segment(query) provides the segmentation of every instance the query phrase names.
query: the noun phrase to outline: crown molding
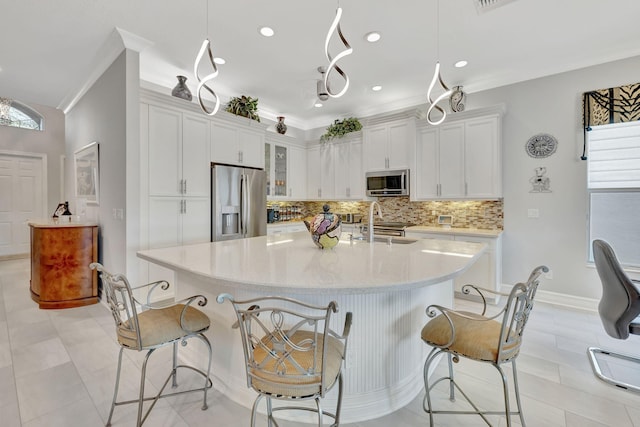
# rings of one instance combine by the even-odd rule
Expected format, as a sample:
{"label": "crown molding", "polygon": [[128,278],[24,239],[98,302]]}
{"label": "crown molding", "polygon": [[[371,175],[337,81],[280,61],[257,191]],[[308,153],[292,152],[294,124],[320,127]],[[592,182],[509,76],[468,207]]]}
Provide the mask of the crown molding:
{"label": "crown molding", "polygon": [[115,27],[103,45],[97,52],[92,63],[91,72],[85,81],[68,95],[64,98],[57,108],[67,114],[88,91],[125,49],[129,49],[138,53],[153,45],[153,43],[141,37],[120,28]]}

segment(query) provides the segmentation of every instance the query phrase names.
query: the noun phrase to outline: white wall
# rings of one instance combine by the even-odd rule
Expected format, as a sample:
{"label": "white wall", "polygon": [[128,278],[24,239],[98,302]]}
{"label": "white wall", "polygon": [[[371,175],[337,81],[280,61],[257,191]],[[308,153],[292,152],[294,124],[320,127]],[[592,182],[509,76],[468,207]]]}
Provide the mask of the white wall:
{"label": "white wall", "polygon": [[[547,264],[552,270],[553,279],[542,282],[539,290],[569,295],[580,306],[581,298],[600,299],[601,285],[594,268],[587,265],[587,221],[586,162],[579,160],[583,144],[581,94],[586,91],[639,82],[640,57],[628,59],[467,95],[467,110],[505,102],[507,112],[503,121],[503,145],[504,231],[503,282],[510,283],[524,280],[531,269],[540,264]],[[556,154],[544,159],[533,159],[527,155],[524,148],[527,140],[536,133],[550,133],[559,140]],[[531,186],[529,182],[536,166],[544,166],[551,181],[552,193],[530,193]],[[535,219],[526,217],[529,208],[539,209],[540,218]]]}
{"label": "white wall", "polygon": [[52,214],[57,205],[65,200],[61,187],[61,180],[62,174],[61,159],[65,154],[65,117],[63,112],[54,108],[36,104],[26,103],[30,107],[34,109],[44,117],[44,131],[38,131],[5,126],[0,126],[0,150],[45,154],[47,159],[47,202],[46,211],[48,215]]}

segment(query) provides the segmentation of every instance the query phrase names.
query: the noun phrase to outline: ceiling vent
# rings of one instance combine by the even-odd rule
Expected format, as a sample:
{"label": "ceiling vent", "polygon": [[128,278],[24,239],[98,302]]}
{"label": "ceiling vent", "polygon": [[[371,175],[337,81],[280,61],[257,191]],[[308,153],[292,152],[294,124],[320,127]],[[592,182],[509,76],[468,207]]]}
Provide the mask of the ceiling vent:
{"label": "ceiling vent", "polygon": [[475,5],[478,13],[484,13],[514,1],[515,0],[474,0]]}

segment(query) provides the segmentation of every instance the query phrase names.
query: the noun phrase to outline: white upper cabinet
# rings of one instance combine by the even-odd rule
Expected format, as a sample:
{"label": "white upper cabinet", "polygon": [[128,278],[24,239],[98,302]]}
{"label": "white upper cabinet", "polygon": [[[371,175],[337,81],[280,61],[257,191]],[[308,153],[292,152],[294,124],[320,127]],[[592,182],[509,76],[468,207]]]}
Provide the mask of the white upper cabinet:
{"label": "white upper cabinet", "polygon": [[333,145],[329,143],[325,143],[311,147],[307,149],[307,198],[313,200],[326,200],[334,198],[335,190],[335,169],[333,161]]}
{"label": "white upper cabinet", "polygon": [[209,125],[207,120],[181,112],[152,105],[148,106],[149,163],[149,194],[156,196],[192,196],[209,197],[209,162],[205,159],[209,159]]}
{"label": "white upper cabinet", "polygon": [[208,161],[202,160],[210,157],[209,151],[210,147],[210,132],[209,121],[205,118],[198,116],[187,114],[183,114],[183,140],[182,159],[183,195],[187,196],[210,197],[210,166]]}
{"label": "white upper cabinet", "polygon": [[177,111],[151,105],[148,107],[149,171],[149,194],[161,196],[182,196],[182,173],[182,113]]}
{"label": "white upper cabinet", "polygon": [[364,174],[362,164],[362,155],[363,149],[362,134],[358,132],[350,134],[344,137],[310,147],[307,151],[307,198],[314,200],[362,200],[364,196]]}
{"label": "white upper cabinet", "polygon": [[352,139],[354,140],[333,144],[332,162],[334,163],[335,191],[335,197],[338,199],[355,200],[362,200],[364,197],[364,174],[362,164],[362,159],[363,147],[362,138]]}
{"label": "white upper cabinet", "polygon": [[457,120],[435,127],[420,126],[417,131],[416,152],[416,169],[412,179],[414,190],[412,194],[412,200],[445,199],[496,199],[502,197],[501,137],[500,133],[501,117],[497,113],[484,116]]}
{"label": "white upper cabinet", "polygon": [[364,127],[364,165],[365,171],[374,171],[388,169],[403,169],[410,168],[413,163],[413,147],[415,144],[415,119],[411,118],[386,123],[382,123]]}
{"label": "white upper cabinet", "polygon": [[288,188],[289,186],[288,197],[294,200],[304,200],[307,196],[307,181],[306,160],[307,156],[306,151],[304,148],[289,146]]}
{"label": "white upper cabinet", "polygon": [[442,126],[439,130],[438,159],[439,185],[439,197],[444,198],[460,198],[465,197],[465,176],[464,163],[465,165],[464,151],[465,137],[464,124],[450,124]]}
{"label": "white upper cabinet", "polygon": [[498,115],[490,117],[470,120],[465,124],[465,162],[466,196],[472,198],[489,198],[502,197],[501,128],[501,119]]}
{"label": "white upper cabinet", "polygon": [[211,122],[211,162],[264,169],[264,129],[255,129],[243,128],[240,123],[228,123],[215,120]]}

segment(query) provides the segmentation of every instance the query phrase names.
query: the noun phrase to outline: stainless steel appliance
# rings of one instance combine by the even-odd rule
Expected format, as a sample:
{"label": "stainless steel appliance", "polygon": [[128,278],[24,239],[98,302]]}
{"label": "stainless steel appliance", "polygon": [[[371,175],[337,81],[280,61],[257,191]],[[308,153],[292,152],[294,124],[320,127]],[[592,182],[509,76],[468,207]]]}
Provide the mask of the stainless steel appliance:
{"label": "stainless steel appliance", "polygon": [[366,175],[366,192],[368,196],[409,196],[409,169],[403,169],[401,170],[390,170],[367,172]]}
{"label": "stainless steel appliance", "polygon": [[219,241],[266,235],[267,214],[266,205],[266,175],[265,170],[245,168],[216,164],[212,164],[211,173],[211,184],[212,191],[211,198],[212,208],[211,241]]}
{"label": "stainless steel appliance", "polygon": [[[405,229],[416,224],[404,222],[376,222],[373,227],[374,235],[394,236],[405,237]],[[363,233],[367,233],[368,225],[363,225]]]}

